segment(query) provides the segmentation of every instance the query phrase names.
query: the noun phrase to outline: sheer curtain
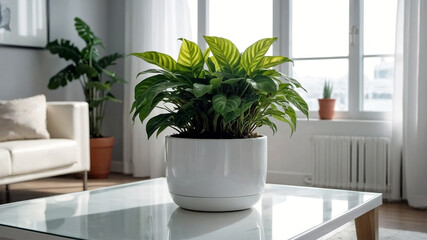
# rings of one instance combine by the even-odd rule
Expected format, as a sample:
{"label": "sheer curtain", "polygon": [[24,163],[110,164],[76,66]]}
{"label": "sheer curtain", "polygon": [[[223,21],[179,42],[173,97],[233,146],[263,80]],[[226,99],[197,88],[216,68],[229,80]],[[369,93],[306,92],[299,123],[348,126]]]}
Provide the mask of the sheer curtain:
{"label": "sheer curtain", "polygon": [[[427,103],[427,21],[427,1],[419,0],[400,0],[398,10],[401,17],[400,26],[398,17],[398,23],[396,47],[396,70],[394,104],[392,144],[392,158],[396,164],[402,158],[403,168],[403,192],[407,199],[410,206],[422,208],[427,208]],[[400,174],[399,169],[394,168],[393,175]]]}
{"label": "sheer curtain", "polygon": [[[134,52],[155,51],[166,53],[175,58],[179,52],[180,43],[177,39],[181,37],[192,39],[190,25],[191,27],[188,0],[146,0],[142,1],[138,0],[128,0],[126,3],[125,41],[127,54]],[[135,176],[139,177],[148,176],[152,178],[157,177],[164,176],[164,137],[167,132],[160,135],[157,139],[154,135],[148,141],[145,129],[145,123],[142,125],[137,117],[134,124],[130,116],[126,110],[130,110],[134,97],[134,86],[141,81],[142,77],[136,79],[136,75],[142,71],[156,66],[144,62],[136,57],[126,57],[125,64],[125,77],[129,82],[125,87],[124,108],[125,106],[124,121],[124,166],[124,173],[131,173]],[[154,110],[153,114],[158,114],[160,110]]]}

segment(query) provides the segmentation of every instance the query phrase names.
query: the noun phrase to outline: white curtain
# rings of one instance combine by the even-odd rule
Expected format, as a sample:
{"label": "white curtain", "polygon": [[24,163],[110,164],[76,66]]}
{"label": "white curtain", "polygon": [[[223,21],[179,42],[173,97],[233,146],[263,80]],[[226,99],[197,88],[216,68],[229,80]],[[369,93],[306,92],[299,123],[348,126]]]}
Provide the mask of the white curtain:
{"label": "white curtain", "polygon": [[[398,22],[396,48],[395,88],[394,103],[392,145],[392,158],[397,164],[393,171],[394,179],[396,179],[396,175],[400,175],[400,159],[402,159],[403,166],[403,194],[407,199],[410,206],[421,208],[427,207],[427,94],[427,1],[423,0],[399,0]],[[394,191],[395,195],[401,191]]]}
{"label": "white curtain", "polygon": [[[175,59],[179,52],[180,43],[177,38],[182,38],[192,39],[188,0],[128,0],[126,3],[125,41],[126,49],[126,55],[133,52],[156,51],[171,55]],[[163,176],[165,175],[164,164],[164,138],[165,134],[161,134],[157,139],[154,135],[148,141],[144,125],[140,123],[139,118],[135,118],[135,123],[132,122],[131,117],[128,113],[134,99],[134,86],[144,78],[142,76],[136,79],[136,75],[140,72],[149,68],[154,68],[155,66],[144,62],[139,58],[127,56],[125,62],[125,77],[129,82],[125,87],[125,95],[124,105],[125,109],[124,118],[124,163],[123,167],[124,173],[131,173],[137,177],[144,177],[148,176],[152,178]],[[159,113],[159,110],[154,110],[151,116]]]}

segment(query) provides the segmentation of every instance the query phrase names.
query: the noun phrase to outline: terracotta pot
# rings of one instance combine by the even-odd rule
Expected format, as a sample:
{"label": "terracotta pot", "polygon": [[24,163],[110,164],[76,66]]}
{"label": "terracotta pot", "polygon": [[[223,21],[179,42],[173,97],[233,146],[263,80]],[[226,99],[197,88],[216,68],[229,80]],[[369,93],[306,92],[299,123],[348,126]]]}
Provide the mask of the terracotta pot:
{"label": "terracotta pot", "polygon": [[106,137],[102,138],[90,138],[90,165],[89,178],[107,178],[110,172],[110,168],[112,155],[112,151],[114,143],[114,137]]}
{"label": "terracotta pot", "polygon": [[322,119],[333,119],[335,111],[334,112],[335,103],[336,99],[318,99],[319,105],[319,118]]}

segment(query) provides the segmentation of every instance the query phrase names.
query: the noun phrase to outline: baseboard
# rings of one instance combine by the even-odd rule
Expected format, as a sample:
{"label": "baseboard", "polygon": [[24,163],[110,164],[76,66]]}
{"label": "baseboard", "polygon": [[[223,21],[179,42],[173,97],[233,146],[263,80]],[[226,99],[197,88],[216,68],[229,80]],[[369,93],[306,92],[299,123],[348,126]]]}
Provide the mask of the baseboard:
{"label": "baseboard", "polygon": [[110,171],[112,172],[119,173],[123,173],[123,162],[121,161],[117,161],[113,160],[111,163]]}
{"label": "baseboard", "polygon": [[307,173],[289,172],[273,171],[269,170],[267,173],[267,183],[285,184],[287,185],[308,186],[310,186],[305,182],[305,178],[310,177],[311,177],[311,173]]}

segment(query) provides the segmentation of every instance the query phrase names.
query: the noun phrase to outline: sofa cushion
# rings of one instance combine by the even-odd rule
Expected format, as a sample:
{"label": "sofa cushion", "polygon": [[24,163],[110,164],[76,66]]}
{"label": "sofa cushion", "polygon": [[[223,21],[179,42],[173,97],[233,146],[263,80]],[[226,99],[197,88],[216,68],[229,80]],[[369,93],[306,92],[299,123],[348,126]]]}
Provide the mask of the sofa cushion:
{"label": "sofa cushion", "polygon": [[10,141],[0,143],[0,149],[5,149],[9,151],[11,157],[12,175],[16,175],[29,173],[67,166],[75,163],[78,158],[77,145],[77,141],[66,139],[40,139],[38,140],[32,140]]}
{"label": "sofa cushion", "polygon": [[45,139],[49,138],[49,134],[47,130],[46,115],[46,99],[44,95],[38,95],[30,98],[18,99],[7,101],[0,101],[0,141],[20,140],[27,139]]}
{"label": "sofa cushion", "polygon": [[11,170],[11,160],[9,151],[4,149],[0,149],[0,177],[4,177],[10,175],[11,175],[12,171]]}

